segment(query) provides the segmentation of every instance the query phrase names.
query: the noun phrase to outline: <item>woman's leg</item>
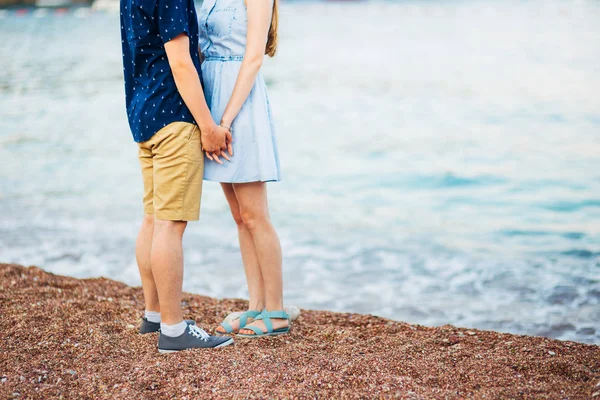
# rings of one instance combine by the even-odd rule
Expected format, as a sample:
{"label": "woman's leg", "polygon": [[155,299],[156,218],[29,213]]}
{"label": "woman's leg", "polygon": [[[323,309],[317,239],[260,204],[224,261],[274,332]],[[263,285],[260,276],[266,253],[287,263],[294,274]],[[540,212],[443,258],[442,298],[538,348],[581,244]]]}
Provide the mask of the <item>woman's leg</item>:
{"label": "woman's leg", "polygon": [[[248,286],[249,296],[249,310],[263,310],[265,306],[265,298],[263,282],[263,278],[255,248],[254,242],[249,231],[242,221],[241,213],[239,204],[233,189],[233,185],[229,183],[221,183],[222,188],[231,210],[234,219],[237,225],[240,247]],[[232,327],[235,331],[239,330],[239,319],[231,322]],[[224,333],[223,329],[219,327],[216,331]],[[248,323],[253,319],[249,319]]]}
{"label": "woman's leg", "polygon": [[[263,280],[266,305],[268,311],[283,310],[282,266],[282,259],[280,242],[269,217],[267,201],[266,183],[262,182],[251,182],[253,183],[233,184],[233,189],[241,211],[241,217],[243,224],[250,234],[253,240]],[[273,329],[283,328],[288,325],[288,320],[273,319]],[[266,332],[266,327],[262,321],[258,320],[251,324]],[[253,334],[252,330],[241,330],[240,333]]]}

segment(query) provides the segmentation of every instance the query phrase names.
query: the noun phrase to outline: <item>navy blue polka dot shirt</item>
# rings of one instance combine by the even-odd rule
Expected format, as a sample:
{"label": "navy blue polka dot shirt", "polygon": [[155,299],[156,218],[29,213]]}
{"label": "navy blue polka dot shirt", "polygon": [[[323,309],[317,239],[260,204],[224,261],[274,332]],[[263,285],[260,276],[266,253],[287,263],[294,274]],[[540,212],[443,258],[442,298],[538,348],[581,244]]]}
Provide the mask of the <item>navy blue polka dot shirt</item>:
{"label": "navy blue polka dot shirt", "polygon": [[200,60],[198,52],[198,23],[193,0],[120,0],[120,14],[126,103],[128,117],[134,140],[138,142],[147,141],[158,131],[170,123],[179,121],[195,123],[194,119],[177,90],[163,44],[186,32],[190,41],[190,54],[198,72],[200,75]]}

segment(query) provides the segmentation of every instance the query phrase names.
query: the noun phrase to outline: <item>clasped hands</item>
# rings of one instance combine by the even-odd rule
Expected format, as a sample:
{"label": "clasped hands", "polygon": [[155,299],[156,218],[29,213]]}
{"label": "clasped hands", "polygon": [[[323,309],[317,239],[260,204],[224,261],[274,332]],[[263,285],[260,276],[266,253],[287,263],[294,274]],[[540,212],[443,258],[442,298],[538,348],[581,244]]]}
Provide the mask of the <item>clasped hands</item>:
{"label": "clasped hands", "polygon": [[216,124],[212,126],[213,127],[201,129],[201,136],[202,150],[206,153],[207,158],[220,164],[223,164],[222,160],[218,157],[222,157],[230,162],[229,156],[233,156],[231,128]]}

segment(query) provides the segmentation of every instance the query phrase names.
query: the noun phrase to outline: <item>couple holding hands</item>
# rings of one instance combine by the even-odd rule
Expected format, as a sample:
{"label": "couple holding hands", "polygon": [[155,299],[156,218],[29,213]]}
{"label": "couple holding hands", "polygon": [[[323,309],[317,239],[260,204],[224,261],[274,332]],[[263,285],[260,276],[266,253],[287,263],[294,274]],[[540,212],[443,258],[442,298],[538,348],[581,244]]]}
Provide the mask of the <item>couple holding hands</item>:
{"label": "couple holding hands", "polygon": [[[138,143],[144,186],[144,217],[136,244],[136,257],[142,283],[146,310],[139,333],[159,332],[158,348],[162,354],[195,348],[215,348],[233,344],[232,334],[248,338],[285,334],[290,330],[290,318],[283,306],[281,247],[277,234],[270,221],[267,200],[266,182],[279,181],[281,177],[275,132],[265,83],[260,71],[264,55],[274,56],[277,44],[277,0],[206,0],[197,14],[193,0],[121,0],[121,30],[127,114],[134,140]],[[190,320],[184,320],[181,307],[183,275],[182,237],[188,221],[198,220],[203,180],[220,182],[238,229],[240,247],[249,290],[249,308],[234,319],[224,321],[211,336]]]}

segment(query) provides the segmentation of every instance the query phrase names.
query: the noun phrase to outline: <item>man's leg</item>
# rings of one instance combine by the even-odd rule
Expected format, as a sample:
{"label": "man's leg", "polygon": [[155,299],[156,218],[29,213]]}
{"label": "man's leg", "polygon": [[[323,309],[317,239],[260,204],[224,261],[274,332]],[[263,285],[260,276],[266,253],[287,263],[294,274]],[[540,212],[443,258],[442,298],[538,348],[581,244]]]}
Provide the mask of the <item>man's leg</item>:
{"label": "man's leg", "polygon": [[158,349],[163,354],[193,348],[210,348],[226,346],[233,343],[232,338],[220,338],[209,335],[197,326],[185,323],[181,307],[183,275],[183,261],[182,238],[188,221],[198,220],[203,176],[203,155],[200,142],[200,134],[197,126],[182,122],[176,122],[168,125],[153,136],[152,143],[154,178],[153,207],[154,211],[154,229],[150,256],[152,272],[158,292],[161,312],[161,320]]}
{"label": "man's leg", "polygon": [[161,312],[161,329],[163,333],[179,336],[184,328],[181,306],[183,271],[183,260],[182,239],[188,220],[198,220],[203,170],[203,156],[201,151],[198,128],[191,124],[177,122],[167,126],[155,134],[151,140],[153,167],[154,174],[153,197],[154,228],[150,255],[152,271],[158,292]]}
{"label": "man's leg", "polygon": [[[136,257],[144,294],[146,317],[152,312],[154,318],[149,318],[150,322],[156,323],[160,323],[160,308],[158,296],[151,268],[151,262],[150,255],[152,243],[154,221],[153,210],[153,194],[154,184],[153,157],[150,142],[139,143],[139,149],[138,154],[142,173],[144,192],[143,205],[144,203],[144,216],[136,243]],[[150,330],[143,327],[140,332],[145,333]]]}
{"label": "man's leg", "polygon": [[151,257],[151,267],[160,302],[161,318],[161,322],[168,325],[174,325],[183,321],[183,317],[181,308],[183,273],[183,260],[182,239],[187,223],[183,221],[168,221],[155,219],[154,224],[154,232],[152,240]]}
{"label": "man's leg", "polygon": [[[141,228],[136,243],[136,258],[141,279],[143,289],[145,305],[145,310],[152,312],[160,312],[160,307],[159,300],[154,278],[151,267],[151,254],[154,226],[154,218],[152,214],[145,214],[143,219]],[[161,322],[159,321],[150,321],[153,322]]]}

